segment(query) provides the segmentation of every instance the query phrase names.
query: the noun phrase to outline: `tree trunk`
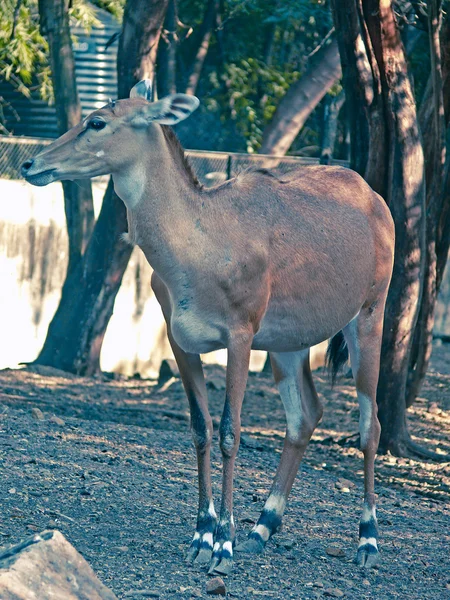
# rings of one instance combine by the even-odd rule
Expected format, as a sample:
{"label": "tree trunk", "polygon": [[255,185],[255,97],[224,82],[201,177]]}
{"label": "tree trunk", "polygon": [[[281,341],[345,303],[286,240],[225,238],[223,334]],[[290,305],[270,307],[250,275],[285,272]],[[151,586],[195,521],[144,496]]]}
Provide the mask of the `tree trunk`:
{"label": "tree trunk", "polygon": [[[42,34],[48,41],[50,52],[50,62],[59,134],[61,135],[81,121],[81,107],[78,96],[75,75],[75,65],[70,33],[68,8],[69,4],[68,0],[39,0],[40,27]],[[91,184],[89,180],[63,182],[64,201],[69,243],[68,258],[68,273],[73,269],[81,258],[93,229],[95,219],[94,214]]]}
{"label": "tree trunk", "polygon": [[127,0],[124,12],[121,35],[119,41],[117,69],[118,73],[118,86],[119,98],[126,98],[135,83],[142,79],[154,79],[156,58],[161,31],[169,0]]}
{"label": "tree trunk", "polygon": [[[363,22],[361,6],[359,0],[344,0],[340,2],[332,0],[333,15],[342,66],[343,81],[346,98],[347,121],[349,125],[350,142],[350,167],[361,175],[365,175],[369,158],[370,149],[378,146],[376,136],[384,140],[385,136],[385,129],[378,99],[380,95],[378,67],[371,47],[368,42],[368,31]],[[372,151],[370,163],[372,169],[384,178],[383,165],[374,160],[375,156]]]}
{"label": "tree trunk", "polygon": [[[419,316],[414,335],[407,392],[407,406],[411,406],[419,392],[426,374],[431,354],[436,303],[442,276],[438,277],[437,269],[438,265],[437,250],[439,246],[441,256],[439,262],[446,261],[448,253],[448,241],[441,238],[442,229],[438,223],[443,216],[443,229],[449,213],[443,215],[445,195],[444,185],[445,175],[445,156],[446,144],[445,133],[450,115],[449,106],[450,98],[443,99],[444,84],[450,77],[448,56],[450,52],[450,27],[447,19],[442,38],[444,61],[444,70],[441,64],[441,42],[439,38],[440,11],[436,0],[429,2],[429,33],[430,41],[431,73],[423,99],[419,119],[424,140],[424,147],[426,160],[427,206],[426,218],[427,222],[426,263],[424,278],[424,286]],[[448,81],[444,91],[450,92]]]}
{"label": "tree trunk", "polygon": [[193,95],[195,94],[203,67],[208,51],[213,28],[218,13],[219,5],[218,0],[208,0],[204,17],[195,40],[195,51],[186,88],[186,93]]}
{"label": "tree trunk", "polygon": [[329,89],[341,75],[341,69],[337,44],[334,39],[330,44],[322,46],[312,58],[307,70],[301,78],[291,86],[281,101],[271,121],[264,130],[260,152],[264,154],[285,155],[309,116]]}
{"label": "tree trunk", "polygon": [[[396,455],[407,455],[411,447],[406,421],[406,387],[413,333],[417,320],[423,277],[425,238],[425,185],[423,152],[419,135],[415,103],[407,70],[406,58],[394,15],[391,0],[368,0],[363,3],[365,20],[379,71],[381,94],[386,125],[387,147],[379,137],[378,145],[371,150],[371,157],[384,154],[386,163],[384,189],[378,189],[384,196],[391,210],[395,222],[396,238],[394,269],[386,307],[382,347],[381,372],[377,396],[381,429],[380,447],[385,451],[389,450]],[[375,170],[367,180],[375,189],[381,185]]]}
{"label": "tree trunk", "polygon": [[273,53],[275,40],[275,36],[277,29],[277,22],[270,22],[266,27],[263,49],[263,60],[269,67],[272,63]]}
{"label": "tree trunk", "polygon": [[176,52],[177,38],[176,34],[177,22],[177,11],[176,0],[169,0],[167,11],[164,24],[164,34],[161,35],[158,52],[158,71],[157,78],[159,95],[163,97],[176,92]]}
{"label": "tree trunk", "polygon": [[328,99],[325,106],[324,114],[322,138],[322,144],[320,160],[320,164],[329,164],[333,155],[337,130],[339,114],[345,100],[345,95],[343,89],[339,95]]}
{"label": "tree trunk", "polygon": [[[100,352],[105,332],[113,310],[114,302],[132,251],[131,247],[119,241],[119,235],[127,230],[126,208],[114,192],[111,180],[104,197],[101,211],[83,257],[67,277],[63,287],[61,301],[49,327],[47,337],[36,362],[79,374],[90,375],[99,370]],[[118,74],[118,91],[120,99],[127,97],[132,86],[142,78],[152,78],[155,66],[149,62],[149,56],[156,57],[156,48],[165,13],[161,8],[162,3],[167,9],[167,2],[128,0],[125,10],[117,62]]]}
{"label": "tree trunk", "polygon": [[405,455],[413,448],[406,425],[406,386],[412,341],[422,289],[425,239],[425,186],[423,153],[418,129],[415,103],[408,74],[405,55],[390,0],[363,0],[335,0],[333,4],[337,34],[344,52],[343,66],[346,97],[351,97],[356,88],[365,108],[359,114],[363,127],[352,127],[352,142],[361,145],[361,140],[355,139],[360,131],[365,145],[369,139],[366,179],[373,188],[384,197],[391,210],[395,222],[396,238],[394,270],[385,313],[380,375],[377,398],[381,428],[380,448],[398,455]]}

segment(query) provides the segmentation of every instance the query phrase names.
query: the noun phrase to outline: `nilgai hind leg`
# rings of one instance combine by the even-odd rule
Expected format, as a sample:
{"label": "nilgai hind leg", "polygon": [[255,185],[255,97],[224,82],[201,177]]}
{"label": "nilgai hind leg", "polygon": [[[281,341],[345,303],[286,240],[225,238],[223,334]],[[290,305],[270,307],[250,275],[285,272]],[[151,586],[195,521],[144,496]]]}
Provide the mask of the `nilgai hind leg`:
{"label": "nilgai hind leg", "polygon": [[360,411],[360,444],[364,457],[364,498],[363,513],[360,521],[359,534],[359,544],[357,554],[357,562],[362,566],[371,567],[379,560],[379,553],[377,543],[378,532],[376,514],[374,487],[374,464],[380,436],[380,426],[377,414],[376,392],[378,383],[384,309],[385,303],[383,299],[362,308],[360,312],[343,330],[345,339],[348,346],[353,375],[355,380]]}
{"label": "nilgai hind leg", "polygon": [[262,552],[267,541],[280,527],[287,500],[298,470],[302,458],[312,434],[322,415],[322,406],[313,383],[309,361],[309,349],[297,352],[275,353],[270,354],[273,372],[285,410],[287,427],[282,454],[275,478],[270,493],[263,510],[257,523],[249,535],[248,539],[236,548],[236,552],[250,552],[257,553]]}

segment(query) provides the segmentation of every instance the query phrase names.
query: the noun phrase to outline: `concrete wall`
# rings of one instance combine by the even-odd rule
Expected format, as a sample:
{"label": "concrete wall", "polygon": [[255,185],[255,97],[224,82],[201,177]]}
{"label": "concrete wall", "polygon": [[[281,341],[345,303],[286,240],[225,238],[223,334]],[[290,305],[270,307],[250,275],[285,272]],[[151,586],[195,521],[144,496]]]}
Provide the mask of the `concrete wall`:
{"label": "concrete wall", "polygon": [[[67,239],[61,183],[55,183],[43,188],[34,187],[22,181],[0,179],[0,368],[13,367],[35,359],[44,341],[49,323],[58,305],[67,263]],[[113,316],[106,333],[101,356],[101,368],[106,371],[114,371],[129,375],[139,372],[143,377],[156,377],[162,359],[172,356],[167,340],[162,313],[150,287],[151,270],[140,250],[135,248],[116,299]],[[447,272],[437,313],[436,331],[450,335],[450,305],[442,300],[450,298],[450,280]],[[96,213],[98,213],[107,180],[100,178],[93,183]],[[203,356],[204,362],[226,364],[226,351],[220,351]],[[253,352],[251,370],[262,369],[266,354],[262,352]],[[316,366],[322,363],[324,346],[314,350],[312,364]]]}
{"label": "concrete wall", "polygon": [[[0,354],[0,368],[13,367],[35,359],[43,343],[49,323],[58,305],[67,263],[67,242],[62,187],[58,182],[43,188],[34,187],[22,181],[0,179],[0,329],[1,333]],[[162,359],[172,356],[166,335],[162,313],[150,287],[151,270],[141,251],[136,248],[133,253],[116,300],[113,315],[106,333],[101,356],[101,368],[106,371],[114,371],[129,375],[139,372],[143,377],[156,376]],[[94,182],[95,209],[98,214],[107,180],[101,179]],[[204,362],[226,364],[226,350],[205,355]],[[250,368],[257,370],[262,367],[266,353],[254,352]]]}

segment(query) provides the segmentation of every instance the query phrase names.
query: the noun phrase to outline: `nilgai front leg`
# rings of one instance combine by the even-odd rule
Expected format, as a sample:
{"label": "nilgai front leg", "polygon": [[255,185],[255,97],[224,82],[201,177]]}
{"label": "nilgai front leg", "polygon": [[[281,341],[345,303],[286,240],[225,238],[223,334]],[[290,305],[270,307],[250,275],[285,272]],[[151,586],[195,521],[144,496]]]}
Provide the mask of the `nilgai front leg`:
{"label": "nilgai front leg", "polygon": [[207,392],[201,360],[199,355],[186,353],[178,345],[173,338],[170,326],[170,303],[166,287],[154,273],[152,279],[152,286],[156,296],[162,308],[166,322],[169,341],[177,363],[189,404],[191,420],[191,429],[197,456],[198,472],[199,500],[196,531],[188,552],[188,560],[200,563],[209,563],[212,556],[214,534],[217,524],[217,517],[214,507],[212,493],[210,463],[210,449],[213,431],[212,421],[208,408]]}
{"label": "nilgai front leg", "polygon": [[220,425],[220,444],[223,460],[222,498],[218,525],[215,533],[213,555],[209,570],[210,573],[216,572],[227,575],[232,569],[233,548],[235,533],[235,525],[233,515],[233,481],[235,460],[239,446],[240,439],[241,411],[248,374],[251,346],[253,338],[253,331],[245,331],[233,335],[229,342],[226,381],[226,394],[225,403]]}

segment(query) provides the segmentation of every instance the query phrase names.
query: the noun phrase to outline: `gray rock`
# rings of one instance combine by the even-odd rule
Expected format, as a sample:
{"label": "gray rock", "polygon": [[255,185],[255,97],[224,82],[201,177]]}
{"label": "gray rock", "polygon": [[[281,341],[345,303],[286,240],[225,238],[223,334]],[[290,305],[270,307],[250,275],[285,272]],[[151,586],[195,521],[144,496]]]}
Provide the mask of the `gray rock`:
{"label": "gray rock", "polygon": [[33,407],[31,410],[32,417],[37,420],[44,420],[44,415],[42,411],[38,408],[37,407]]}
{"label": "gray rock", "polygon": [[226,589],[225,584],[222,578],[218,577],[213,578],[208,580],[206,587],[207,594],[212,595],[217,595],[226,596]]}
{"label": "gray rock", "polygon": [[86,561],[64,537],[59,531],[46,531],[28,538],[24,541],[0,553],[0,599],[5,600],[27,600],[31,598],[60,598],[66,600],[78,600],[83,597],[92,600],[117,600],[116,596],[102,584]]}
{"label": "gray rock", "polygon": [[324,590],[323,595],[329,597],[341,598],[345,595],[343,591],[338,588],[328,588]]}
{"label": "gray rock", "polygon": [[179,370],[176,361],[173,359],[164,359],[161,364],[158,379],[158,384],[161,385],[168,381],[174,377],[179,377]]}

